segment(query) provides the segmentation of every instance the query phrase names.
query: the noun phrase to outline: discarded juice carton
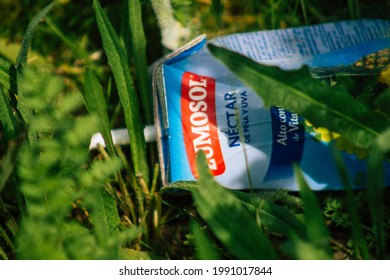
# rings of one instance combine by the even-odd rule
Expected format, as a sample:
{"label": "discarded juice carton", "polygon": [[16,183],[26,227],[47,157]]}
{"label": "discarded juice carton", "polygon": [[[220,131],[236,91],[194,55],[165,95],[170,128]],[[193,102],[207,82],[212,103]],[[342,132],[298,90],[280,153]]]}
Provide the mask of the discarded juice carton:
{"label": "discarded juice carton", "polygon": [[[200,36],[185,46],[161,60],[155,68],[153,76],[154,100],[159,152],[163,183],[168,184],[180,181],[192,181],[197,179],[196,156],[198,151],[203,150],[212,174],[219,183],[228,188],[235,189],[270,189],[283,188],[291,190],[298,190],[293,174],[292,163],[297,161],[309,184],[315,190],[341,189],[342,185],[328,143],[320,141],[311,133],[306,131],[303,118],[278,106],[264,108],[262,99],[235,76],[224,66],[213,58],[205,46],[206,42],[205,36]],[[283,69],[296,69],[308,64],[317,76],[328,75],[333,66],[352,64],[352,68],[342,69],[342,73],[358,73],[360,66],[359,61],[363,56],[390,48],[390,21],[380,20],[360,20],[356,21],[345,21],[298,28],[235,34],[213,39],[209,43],[226,48],[244,55],[262,64],[278,66]],[[355,187],[364,187],[366,182],[367,161],[357,159],[355,155],[343,152],[342,155]],[[386,184],[390,183],[390,165],[386,163]],[[363,69],[365,73],[374,69]],[[382,64],[386,64],[385,58]]]}

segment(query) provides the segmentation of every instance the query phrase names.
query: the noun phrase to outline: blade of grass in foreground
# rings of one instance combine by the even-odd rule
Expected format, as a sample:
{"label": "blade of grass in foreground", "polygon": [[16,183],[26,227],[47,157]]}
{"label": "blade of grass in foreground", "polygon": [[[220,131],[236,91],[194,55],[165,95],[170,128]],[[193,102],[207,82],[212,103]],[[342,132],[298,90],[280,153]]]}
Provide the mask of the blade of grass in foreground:
{"label": "blade of grass in foreground", "polygon": [[308,240],[318,248],[318,251],[322,251],[323,257],[331,259],[332,255],[329,244],[329,232],[326,226],[322,211],[320,207],[312,190],[308,186],[306,181],[303,176],[302,172],[298,166],[294,165],[294,173],[300,190],[300,194],[302,198],[304,205],[304,218],[307,231],[307,236]]}
{"label": "blade of grass in foreground", "polygon": [[306,230],[303,222],[299,220],[296,216],[285,207],[280,205],[277,205],[271,202],[264,198],[258,197],[252,193],[243,193],[239,192],[236,195],[248,208],[251,212],[258,212],[261,222],[261,224],[265,226],[269,232],[292,238],[293,237],[297,236],[302,238],[306,238]]}
{"label": "blade of grass in foreground", "polygon": [[98,242],[101,247],[106,248],[107,256],[110,259],[118,259],[118,244],[115,242],[113,243],[119,233],[120,218],[117,210],[117,206],[114,198],[105,190],[103,186],[96,186],[88,189],[90,193],[87,197],[89,203],[91,203],[93,211],[89,212],[94,225],[94,229],[96,236]]}
{"label": "blade of grass in foreground", "polygon": [[367,191],[368,199],[368,204],[370,209],[372,220],[372,226],[375,239],[376,257],[380,259],[383,259],[385,255],[385,232],[383,224],[383,213],[384,209],[383,204],[384,184],[384,170],[383,163],[384,159],[382,154],[379,148],[375,145],[371,150],[368,160],[368,187]]}
{"label": "blade of grass in foreground", "polygon": [[341,180],[345,189],[346,201],[347,209],[350,216],[351,222],[351,228],[353,244],[353,254],[356,259],[360,258],[360,254],[363,259],[370,259],[367,242],[365,240],[362,231],[360,227],[360,220],[358,214],[358,210],[354,201],[351,183],[349,179],[347,170],[340,153],[336,148],[335,145],[332,145],[332,151],[333,157],[335,161],[337,169],[340,175]]}
{"label": "blade of grass in foreground", "polygon": [[303,223],[285,207],[268,202],[264,200],[258,204],[260,204],[258,209],[261,221],[270,231],[290,238],[294,235],[303,238],[307,237],[306,236],[305,228]]}
{"label": "blade of grass in foreground", "polygon": [[17,57],[16,64],[17,69],[19,70],[19,68],[24,67],[27,65],[28,50],[30,46],[33,34],[37,26],[46,15],[51,9],[55,3],[54,1],[53,3],[52,3],[48,5],[43,9],[32,19],[27,28]]}
{"label": "blade of grass in foreground", "polygon": [[102,39],[103,47],[107,56],[108,62],[112,70],[116,83],[119,96],[124,112],[125,120],[130,140],[130,144],[132,159],[137,177],[143,178],[148,186],[149,178],[149,170],[146,157],[145,142],[143,134],[143,128],[141,122],[139,105],[127,63],[127,56],[114,29],[105,13],[97,0],[94,0],[93,5],[96,17],[98,27]]}
{"label": "blade of grass in foreground", "polygon": [[2,125],[2,130],[4,133],[5,138],[9,140],[16,138],[18,134],[19,129],[15,117],[12,112],[11,107],[8,101],[7,97],[3,91],[2,87],[0,85],[0,122]]}
{"label": "blade of grass in foreground", "polygon": [[197,259],[206,260],[216,260],[220,259],[216,250],[212,242],[205,231],[201,229],[199,225],[196,222],[192,221],[191,226],[191,230],[194,236],[194,240],[196,245],[195,250],[195,254],[196,252]]}
{"label": "blade of grass in foreground", "polygon": [[107,105],[106,100],[104,96],[103,90],[96,75],[88,67],[84,76],[84,94],[87,106],[90,113],[95,113],[99,119],[100,131],[105,141],[108,152],[111,157],[116,157],[115,147],[112,139],[110,123],[107,109]]}
{"label": "blade of grass in foreground", "polygon": [[379,114],[371,110],[365,105],[351,97],[345,88],[339,86],[333,87],[323,84],[319,81],[312,78],[307,68],[291,71],[284,71],[277,67],[264,66],[246,57],[223,48],[209,45],[210,52],[224,64],[246,84],[252,88],[263,100],[266,106],[278,105],[295,112],[306,118],[316,126],[325,127],[333,131],[341,134],[352,143],[358,146],[366,148],[370,147],[375,138],[390,125],[390,121]]}
{"label": "blade of grass in foreground", "polygon": [[140,99],[142,106],[144,118],[146,124],[153,124],[152,104],[151,95],[149,91],[150,87],[148,72],[147,68],[146,49],[146,41],[142,21],[142,12],[140,2],[139,0],[127,0],[128,18],[129,25],[131,38],[132,50],[132,55],[136,69],[137,69],[136,74],[139,89],[140,93]]}
{"label": "blade of grass in foreground", "polygon": [[7,255],[4,250],[0,247],[0,257],[4,260],[8,260],[8,259]]}
{"label": "blade of grass in foreground", "polygon": [[197,161],[199,173],[199,188],[192,192],[198,211],[216,237],[221,241],[231,254],[240,259],[276,259],[277,255],[272,244],[263,233],[261,228],[257,225],[255,216],[250,214],[246,207],[242,203],[232,192],[220,186],[213,178],[209,171],[205,156],[203,152],[199,153]]}
{"label": "blade of grass in foreground", "polygon": [[7,151],[4,156],[0,158],[0,193],[1,193],[6,184],[10,179],[13,173],[14,172],[16,159],[19,151],[20,145],[21,144],[14,140],[9,142]]}
{"label": "blade of grass in foreground", "polygon": [[[10,246],[14,251],[14,248],[12,240],[8,235],[4,228],[3,228],[1,224],[0,225],[0,237],[1,235],[5,243],[0,244],[0,260],[8,260],[9,258],[6,252],[2,247],[3,244],[7,246]],[[2,202],[1,199],[0,202]]]}
{"label": "blade of grass in foreground", "polygon": [[0,57],[0,84],[4,86],[6,89],[15,91],[16,93],[16,70],[12,63],[11,63],[7,60]]}
{"label": "blade of grass in foreground", "polygon": [[[32,112],[25,105],[22,87],[22,72],[27,65],[28,52],[35,29],[48,12],[49,12],[55,3],[53,2],[40,11],[30,22],[24,35],[20,49],[16,60],[17,84],[17,93],[19,98],[18,101],[17,108],[25,123],[28,124],[30,123],[32,116]],[[35,149],[38,154],[38,136],[34,132],[30,131],[28,133],[28,138],[30,143]]]}

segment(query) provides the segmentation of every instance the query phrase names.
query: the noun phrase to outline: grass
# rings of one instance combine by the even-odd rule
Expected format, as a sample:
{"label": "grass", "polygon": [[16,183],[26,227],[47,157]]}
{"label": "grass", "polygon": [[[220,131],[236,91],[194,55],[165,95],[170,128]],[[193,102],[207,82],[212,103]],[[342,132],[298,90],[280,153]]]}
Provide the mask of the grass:
{"label": "grass", "polygon": [[[388,99],[388,86],[376,99],[364,103],[366,92],[351,92],[341,87],[334,87],[335,102],[325,98],[328,85],[314,85],[319,89],[311,93],[307,84],[315,83],[306,74],[305,69],[288,73],[275,69],[253,65],[244,59],[219,49],[211,50],[226,63],[236,64],[237,75],[254,88],[266,86],[279,93],[271,97],[261,96],[267,104],[280,103],[306,116],[330,130],[341,133],[351,149],[364,150],[369,158],[368,190],[353,191],[336,148],[335,159],[346,190],[342,192],[312,192],[297,167],[295,173],[301,190],[298,194],[285,191],[233,192],[218,185],[209,174],[202,153],[198,159],[201,188],[190,184],[180,184],[173,186],[187,191],[176,195],[160,187],[156,145],[144,143],[142,126],[153,122],[150,85],[147,67],[169,51],[162,45],[156,13],[151,2],[146,0],[102,1],[58,1],[53,4],[42,1],[24,1],[11,10],[9,1],[0,0],[0,58],[0,259],[386,259],[390,257],[388,231],[390,226],[389,189],[383,187],[383,173],[379,167],[389,152],[389,111],[382,103]],[[191,37],[204,32],[210,37],[237,32],[281,28],[356,18],[388,18],[390,12],[385,1],[336,1],[331,2],[295,0],[283,1],[258,1],[208,0],[185,1],[171,0],[175,20],[191,31]],[[125,126],[131,138],[131,147],[117,147],[110,140],[110,129]],[[102,132],[106,145],[88,154],[89,136],[98,131]],[[304,103],[317,106],[318,113],[304,110]],[[301,99],[300,103],[290,101],[292,93]],[[351,106],[351,111],[344,110],[345,99]],[[377,81],[367,81],[367,88]]]}

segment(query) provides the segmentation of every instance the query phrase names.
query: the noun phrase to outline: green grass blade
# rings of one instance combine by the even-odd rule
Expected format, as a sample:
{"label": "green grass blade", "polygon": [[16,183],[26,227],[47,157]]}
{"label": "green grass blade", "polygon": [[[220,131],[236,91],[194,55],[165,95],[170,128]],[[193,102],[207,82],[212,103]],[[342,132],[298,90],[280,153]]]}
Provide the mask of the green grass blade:
{"label": "green grass blade", "polygon": [[276,29],[275,18],[275,5],[274,0],[271,0],[270,2],[271,8],[270,6],[271,22],[271,27],[272,29]]}
{"label": "green grass blade", "polygon": [[317,246],[319,250],[322,250],[329,259],[333,256],[332,255],[329,244],[329,239],[330,235],[325,222],[321,208],[313,192],[309,187],[306,181],[303,176],[302,172],[298,166],[294,165],[294,173],[300,190],[300,194],[302,198],[304,205],[304,217],[307,233],[307,239],[313,244]]}
{"label": "green grass blade", "polygon": [[2,130],[6,139],[10,140],[16,138],[18,135],[19,127],[18,129],[17,121],[12,111],[7,97],[3,91],[2,87],[0,85],[0,122],[2,125]]}
{"label": "green grass blade", "polygon": [[94,211],[91,212],[91,217],[94,222],[94,226],[101,243],[104,244],[115,232],[118,233],[119,231],[120,220],[116,206],[116,203],[114,199],[102,186],[98,188],[94,189],[95,193],[95,204]]}
{"label": "green grass blade", "polygon": [[[14,246],[13,241],[9,236],[6,231],[1,225],[0,223],[0,236],[5,242],[5,244],[14,250]],[[0,248],[1,250],[1,246]],[[5,255],[5,252],[4,253]]]}
{"label": "green grass blade", "polygon": [[305,24],[308,25],[309,23],[307,15],[305,0],[300,0],[301,7],[304,20]]}
{"label": "green grass blade", "polygon": [[390,106],[387,105],[390,104],[390,86],[389,86],[374,100],[374,107],[378,109],[389,118],[390,118]]}
{"label": "green grass blade", "polygon": [[[17,91],[19,98],[17,108],[25,123],[28,125],[32,117],[32,112],[25,105],[23,91],[21,87],[22,81],[22,71],[27,65],[28,52],[34,32],[36,28],[41,21],[51,9],[54,6],[55,2],[53,2],[40,11],[30,22],[27,28],[23,38],[21,46],[16,59],[17,81]],[[28,132],[28,137],[30,144],[36,148],[38,154],[38,136],[32,132]]]}
{"label": "green grass blade", "polygon": [[355,258],[358,259],[361,255],[363,259],[370,259],[370,256],[367,243],[364,238],[363,233],[360,227],[360,221],[357,207],[353,197],[352,187],[345,164],[339,151],[337,151],[336,147],[332,144],[332,152],[336,165],[338,171],[340,175],[341,180],[345,189],[346,200],[346,204],[348,212],[350,216],[351,222],[351,228],[353,244],[354,249],[353,252]]}
{"label": "green grass blade", "polygon": [[191,225],[191,232],[192,232],[194,236],[195,246],[195,250],[196,258],[202,260],[216,260],[220,259],[220,258],[212,242],[206,232],[200,228],[200,227],[196,222],[192,222]]}
{"label": "green grass blade", "polygon": [[13,64],[11,63],[7,60],[0,57],[0,85],[2,85],[7,89],[16,92],[16,70]]}
{"label": "green grass blade", "polygon": [[259,216],[262,224],[267,228],[270,233],[273,233],[291,238],[292,237],[298,236],[302,238],[306,238],[306,230],[304,224],[291,212],[287,208],[283,206],[277,205],[262,198],[257,198],[254,194],[246,193],[237,193],[237,197],[241,200],[248,206],[249,210],[253,212],[258,211]]}
{"label": "green grass blade", "polygon": [[[129,16],[128,1],[122,1],[121,5],[121,9],[120,16],[121,17],[120,21],[120,25],[119,36],[122,43],[128,55],[132,53],[131,35],[129,25]],[[132,58],[128,57],[128,62],[130,66],[131,63],[131,59]]]}
{"label": "green grass blade", "polygon": [[16,65],[19,70],[20,67],[24,67],[27,63],[28,52],[31,42],[34,31],[37,26],[51,9],[54,6],[55,2],[49,4],[36,15],[30,22],[26,30],[16,61]]}
{"label": "green grass blade", "polygon": [[107,151],[111,157],[115,157],[116,155],[115,147],[112,139],[111,132],[110,122],[107,107],[107,103],[104,94],[103,90],[96,75],[89,69],[87,69],[84,76],[84,95],[87,107],[90,113],[93,113],[97,115],[99,119],[100,131],[106,144]]}
{"label": "green grass blade", "polygon": [[15,164],[17,152],[18,152],[18,148],[15,142],[8,146],[9,147],[4,157],[0,158],[0,195],[2,191],[13,172],[15,168]]}
{"label": "green grass blade", "polygon": [[198,191],[192,191],[198,211],[216,237],[224,244],[231,254],[240,259],[276,259],[277,255],[270,241],[265,236],[259,226],[257,225],[255,215],[250,214],[245,205],[230,191],[225,189],[215,182],[209,171],[206,161],[204,153],[200,153],[197,160],[199,173],[199,186]]}
{"label": "green grass blade", "polygon": [[287,243],[282,244],[281,249],[284,253],[294,259],[303,260],[323,260],[330,259],[331,255],[327,250],[320,250],[317,245],[312,242],[306,240],[300,239],[295,240],[286,242]]}
{"label": "green grass blade", "polygon": [[262,203],[260,203],[259,213],[262,224],[271,232],[285,236],[291,238],[294,236],[298,236],[302,238],[306,237],[305,227],[303,223],[285,207],[277,205],[265,201]]}
{"label": "green grass blade", "polygon": [[132,55],[134,62],[136,70],[136,75],[140,96],[140,100],[142,105],[142,109],[145,123],[148,124],[153,124],[152,101],[151,97],[149,77],[147,68],[146,49],[146,42],[144,30],[142,22],[142,12],[140,2],[139,0],[127,0],[127,5],[129,18],[128,19],[130,31],[132,48]]}
{"label": "green grass blade", "polygon": [[113,73],[119,95],[120,101],[123,107],[126,125],[129,133],[131,153],[135,171],[137,176],[142,177],[148,184],[149,180],[149,170],[146,157],[145,142],[143,134],[143,126],[141,122],[139,105],[127,63],[127,56],[114,29],[105,13],[97,0],[94,0],[94,9],[99,30],[102,38],[103,46]]}
{"label": "green grass blade", "polygon": [[71,38],[64,33],[55,23],[50,17],[46,17],[46,22],[53,32],[69,47],[76,56],[77,57],[83,59],[87,64],[91,65],[91,60],[89,55],[87,51],[82,47],[78,44],[78,40],[74,39],[76,38]]}
{"label": "green grass blade", "polygon": [[352,19],[358,19],[360,16],[360,12],[359,1],[355,0],[348,0],[348,8],[349,14]]}
{"label": "green grass blade", "polygon": [[8,259],[7,255],[4,250],[0,247],[0,255],[1,259],[5,260],[9,260]]}
{"label": "green grass blade", "polygon": [[375,243],[376,255],[378,259],[383,259],[385,255],[385,232],[383,224],[384,208],[383,202],[384,192],[384,173],[383,162],[384,158],[380,150],[376,145],[371,150],[368,161],[368,187],[367,191],[368,199],[368,203],[371,214],[372,226],[375,239]]}
{"label": "green grass blade", "polygon": [[217,27],[222,29],[222,16],[224,9],[224,7],[221,0],[212,0],[211,2],[210,11],[213,16],[214,16],[216,24]]}
{"label": "green grass blade", "polygon": [[341,87],[330,87],[311,77],[307,68],[291,71],[284,71],[279,68],[261,65],[246,57],[222,48],[211,45],[209,45],[209,49],[214,56],[221,61],[246,84],[260,95],[267,106],[278,105],[295,112],[310,120],[315,126],[326,127],[332,131],[340,133],[352,143],[358,146],[367,148],[371,145],[373,140],[383,131],[390,126],[390,121],[379,114],[370,110],[367,106],[357,101],[349,95],[345,88]]}

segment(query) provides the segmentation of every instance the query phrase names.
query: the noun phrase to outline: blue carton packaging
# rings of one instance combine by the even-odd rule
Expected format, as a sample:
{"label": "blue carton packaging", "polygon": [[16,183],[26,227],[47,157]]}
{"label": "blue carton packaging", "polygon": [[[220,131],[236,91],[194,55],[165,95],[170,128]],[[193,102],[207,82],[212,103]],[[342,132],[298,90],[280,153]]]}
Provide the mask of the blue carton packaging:
{"label": "blue carton packaging", "polygon": [[[311,187],[316,190],[335,190],[343,188],[329,145],[328,141],[319,141],[312,131],[308,131],[306,122],[302,117],[279,106],[264,108],[263,101],[253,90],[245,85],[224,66],[212,57],[207,49],[205,36],[201,36],[161,60],[154,69],[153,78],[154,102],[162,178],[164,185],[182,181],[192,181],[197,180],[196,155],[200,150],[204,151],[210,170],[216,181],[227,188],[238,190],[252,189],[278,189],[299,190],[293,175],[292,165],[294,162],[298,163]],[[306,64],[311,68],[314,76],[319,77],[329,75],[329,71],[342,68],[344,73],[355,75],[375,74],[378,69],[359,67],[359,59],[375,52],[389,52],[390,44],[390,21],[380,20],[357,20],[286,29],[235,34],[216,38],[207,43],[223,47],[246,56],[259,63],[275,66],[285,69],[297,69]],[[357,188],[364,188],[366,184],[367,161],[358,159],[356,155],[342,152],[342,156],[353,184]],[[390,182],[390,164],[385,163],[386,183]],[[389,64],[389,60],[383,60],[382,68]]]}

